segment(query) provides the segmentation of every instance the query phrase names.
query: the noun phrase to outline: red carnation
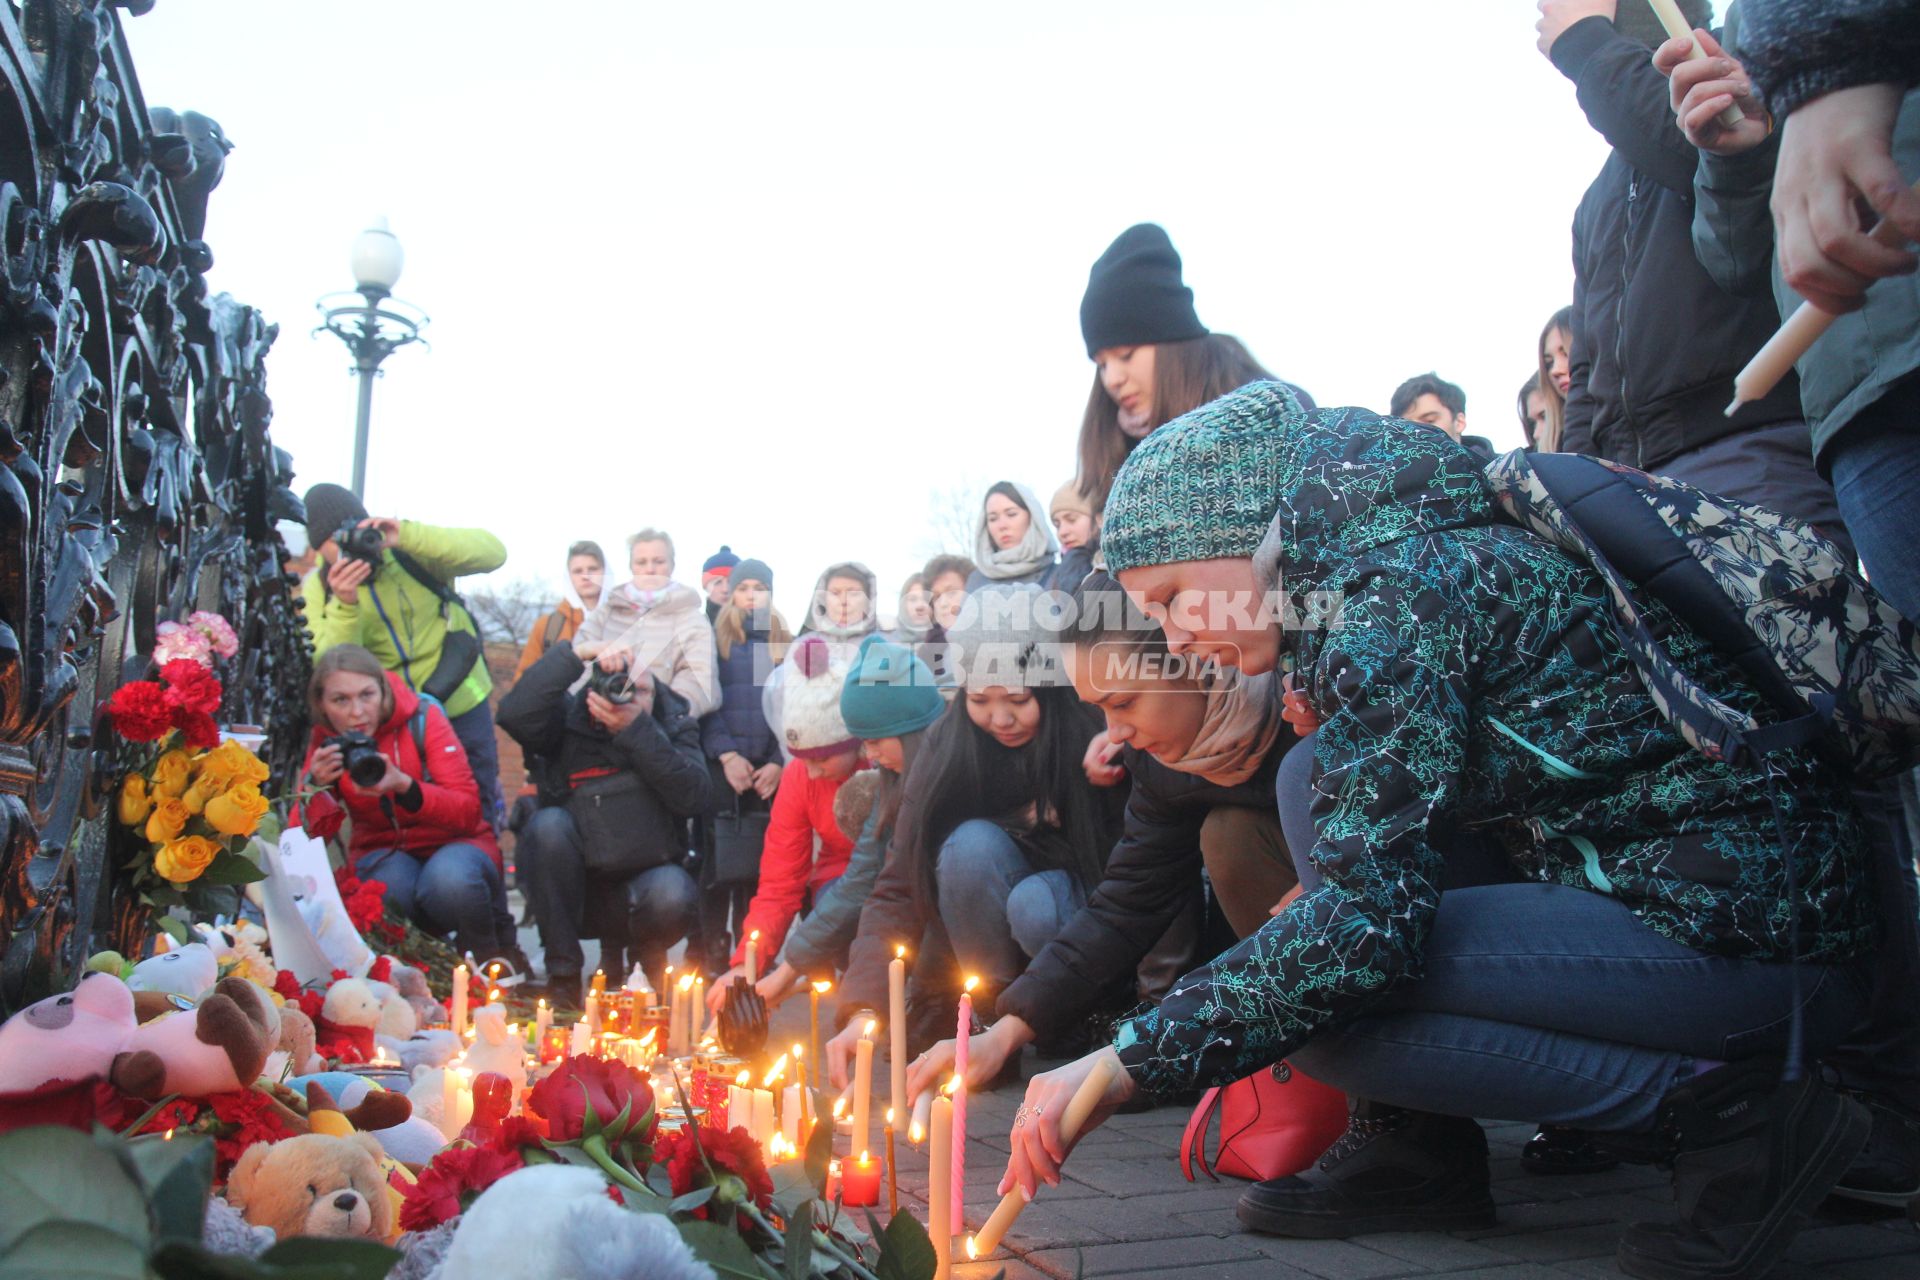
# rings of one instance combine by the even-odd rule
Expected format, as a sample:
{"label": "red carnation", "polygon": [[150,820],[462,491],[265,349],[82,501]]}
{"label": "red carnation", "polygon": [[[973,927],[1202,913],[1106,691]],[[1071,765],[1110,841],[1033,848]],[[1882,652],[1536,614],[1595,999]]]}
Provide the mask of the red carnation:
{"label": "red carnation", "polygon": [[291,1135],[268,1096],[253,1088],[210,1094],[206,1099],[221,1127],[216,1134],[216,1177],[224,1178],[247,1148],[257,1142],[276,1142]]}
{"label": "red carnation", "polygon": [[210,714],[177,707],[173,713],[173,725],[181,731],[183,739],[187,746],[202,750],[211,750],[219,745],[220,737],[217,724]]}
{"label": "red carnation", "polygon": [[293,973],[286,970],[276,970],[273,989],[284,1001],[297,1001],[301,994],[301,984]]}
{"label": "red carnation", "polygon": [[159,740],[173,725],[173,712],[160,685],[150,681],[138,681],[122,685],[113,694],[108,704],[109,714],[115,731],[126,740],[143,742]]}
{"label": "red carnation", "polygon": [[542,1148],[548,1135],[545,1125],[536,1117],[522,1115],[506,1117],[499,1122],[490,1144],[503,1151],[518,1151],[524,1148]]}
{"label": "red carnation", "polygon": [[525,1166],[518,1150],[504,1150],[491,1146],[452,1146],[438,1153],[413,1184],[400,1188],[403,1199],[399,1225],[406,1231],[427,1231],[461,1214],[479,1194],[501,1178]]}
{"label": "red carnation", "polygon": [[[723,1179],[729,1174],[740,1183],[746,1197],[763,1210],[770,1208],[774,1188],[760,1148],[746,1128],[736,1127],[724,1133],[707,1127],[699,1130],[699,1146],[684,1129],[664,1135],[656,1147],[656,1163],[666,1166],[673,1195],[677,1197],[712,1183],[707,1166]],[[725,1181],[721,1181],[722,1190],[707,1205],[734,1203],[739,1195],[728,1196]],[[695,1217],[708,1218],[708,1205],[694,1211]]]}
{"label": "red carnation", "polygon": [[221,682],[203,665],[193,659],[175,659],[161,667],[161,677],[167,686],[165,697],[170,706],[202,715],[210,715],[218,711],[223,693]]}
{"label": "red carnation", "polygon": [[300,1008],[317,1024],[323,1010],[325,997],[319,992],[302,990],[299,994],[296,1001]]}
{"label": "red carnation", "polygon": [[391,959],[385,955],[376,958],[368,970],[367,978],[372,981],[391,983]]}
{"label": "red carnation", "polygon": [[[548,1122],[550,1140],[563,1144],[585,1137],[589,1107],[601,1128],[608,1146],[616,1148],[627,1143],[650,1144],[656,1127],[650,1080],[623,1062],[581,1054],[564,1061],[557,1070],[536,1085],[528,1097],[525,1107]],[[626,1115],[619,1128],[613,1127],[624,1111]]]}

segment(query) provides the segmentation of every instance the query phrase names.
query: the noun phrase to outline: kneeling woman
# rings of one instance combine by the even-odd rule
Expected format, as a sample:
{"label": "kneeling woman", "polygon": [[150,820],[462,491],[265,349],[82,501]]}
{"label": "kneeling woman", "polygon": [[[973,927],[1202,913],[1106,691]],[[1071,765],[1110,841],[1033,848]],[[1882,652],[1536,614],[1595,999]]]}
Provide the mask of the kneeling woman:
{"label": "kneeling woman", "polygon": [[[337,804],[353,820],[347,858],[355,876],[386,885],[388,903],[428,932],[452,936],[457,948],[483,960],[504,954],[515,940],[498,936],[493,902],[502,885],[500,856],[465,753],[438,703],[424,702],[364,647],[348,644],[331,648],[316,661],[308,693],[315,725],[302,774],[310,785],[326,789],[306,803],[303,819],[316,835],[338,829]],[[361,734],[372,742],[385,772],[363,785],[348,774],[349,763],[337,736]]]}
{"label": "kneeling woman", "polygon": [[[1323,879],[1241,944],[1181,980],[1158,1008],[1122,1024],[1105,1057],[1121,1066],[1107,1103],[1230,1081],[1285,1058],[1357,1098],[1352,1130],[1306,1176],[1255,1185],[1241,1201],[1240,1219],[1257,1230],[1313,1236],[1486,1224],[1492,1217],[1485,1138],[1469,1116],[1536,1119],[1603,1132],[1673,1166],[1682,1222],[1628,1228],[1619,1261],[1636,1276],[1758,1276],[1786,1249],[1795,1229],[1866,1141],[1868,1113],[1806,1074],[1781,1083],[1800,1028],[1808,1057],[1835,1045],[1863,1011],[1874,937],[1862,828],[1842,778],[1807,752],[1776,754],[1774,768],[1710,761],[1687,746],[1653,704],[1612,626],[1598,575],[1496,513],[1472,455],[1440,433],[1353,409],[1303,412],[1281,386],[1256,383],[1146,439],[1123,467],[1107,510],[1107,557],[1130,596],[1165,622],[1171,647],[1267,672],[1287,656],[1320,716],[1308,857]],[[1093,1056],[1032,1081],[1005,1183],[1058,1177],[1060,1111],[1097,1059]],[[1644,611],[1689,676],[1745,711],[1766,713],[1734,666],[1652,606]],[[1462,835],[1492,835],[1528,882],[1439,892],[1446,850]],[[1339,600],[1335,626],[1285,631],[1246,605],[1280,589],[1288,599]]]}
{"label": "kneeling woman", "polygon": [[1080,763],[1099,724],[1066,686],[1051,635],[1040,626],[1039,589],[1026,586],[980,588],[948,635],[966,681],[956,706],[934,725],[909,777],[893,843],[860,919],[841,989],[838,1016],[846,1026],[828,1050],[832,1078],[843,1081],[847,1059],[866,1020],[885,1021],[888,963],[903,944],[913,955],[909,1040],[931,1044],[947,1026],[965,973],[982,978],[975,1006],[991,1010],[994,996],[1014,981],[1076,913],[1099,882],[1118,833],[1125,790],[1089,784]]}

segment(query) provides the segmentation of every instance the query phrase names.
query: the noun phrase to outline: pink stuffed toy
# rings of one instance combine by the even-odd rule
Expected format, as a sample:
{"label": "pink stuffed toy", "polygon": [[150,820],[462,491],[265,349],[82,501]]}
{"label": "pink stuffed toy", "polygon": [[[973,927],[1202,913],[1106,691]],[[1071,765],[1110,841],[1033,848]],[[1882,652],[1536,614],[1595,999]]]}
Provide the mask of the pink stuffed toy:
{"label": "pink stuffed toy", "polygon": [[265,995],[254,983],[235,978],[224,979],[192,1010],[166,1014],[142,1025],[135,1020],[133,995],[124,982],[107,973],[89,972],[73,992],[36,1002],[0,1026],[0,1092],[29,1090],[51,1081],[103,1076],[130,1095],[154,1099],[173,1092],[194,1098],[250,1086],[259,1074],[278,1032]]}

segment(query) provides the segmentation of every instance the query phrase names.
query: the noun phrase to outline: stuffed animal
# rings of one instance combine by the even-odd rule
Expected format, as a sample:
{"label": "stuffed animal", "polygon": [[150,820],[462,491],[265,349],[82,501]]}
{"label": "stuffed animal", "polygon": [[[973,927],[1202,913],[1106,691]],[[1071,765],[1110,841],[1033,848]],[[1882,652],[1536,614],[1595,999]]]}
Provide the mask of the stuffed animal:
{"label": "stuffed animal", "polygon": [[404,1041],[384,1036],[376,1036],[376,1047],[383,1047],[398,1060],[405,1071],[411,1076],[423,1069],[443,1067],[460,1056],[464,1047],[461,1039],[450,1030],[440,1029],[418,1032]]}
{"label": "stuffed animal", "polygon": [[414,1010],[418,1027],[422,1029],[445,1025],[447,1021],[447,1009],[433,997],[425,973],[405,963],[395,962],[391,968],[390,982],[407,1000]]}
{"label": "stuffed animal", "polygon": [[380,1002],[367,982],[357,978],[343,978],[329,986],[317,1024],[320,1053],[325,1057],[351,1063],[366,1063],[375,1056],[375,1030],[380,1020]]}
{"label": "stuffed animal", "polygon": [[296,1005],[289,1004],[280,1009],[281,1031],[277,1047],[287,1053],[292,1074],[303,1075],[324,1069],[325,1062],[317,1053],[317,1029],[311,1018]]}
{"label": "stuffed animal", "polygon": [[418,1029],[418,1018],[410,1002],[390,983],[367,979],[368,984],[380,1004],[380,1018],[376,1028],[377,1035],[400,1040],[409,1039]]}
{"label": "stuffed animal", "polygon": [[377,1140],[363,1132],[342,1136],[314,1132],[271,1143],[255,1143],[243,1153],[228,1180],[226,1198],[252,1225],[271,1227],[281,1241],[295,1236],[315,1236],[385,1242],[395,1237],[396,1215],[379,1162],[384,1154]]}
{"label": "stuffed animal", "polygon": [[338,901],[315,889],[310,878],[295,878],[297,908],[331,966],[355,974],[365,974],[373,961],[373,955]]}
{"label": "stuffed animal", "polygon": [[224,978],[197,1008],[168,1013],[142,1025],[136,1021],[133,992],[110,973],[88,972],[73,992],[31,1004],[0,1027],[0,1092],[25,1091],[54,1080],[104,1076],[125,1092],[150,1099],[173,1093],[196,1098],[249,1086],[258,1076],[275,1037],[265,994],[244,979]]}
{"label": "stuffed animal", "polygon": [[194,942],[139,962],[126,982],[133,991],[172,993],[196,1001],[215,985],[219,969],[218,957],[205,942]]}
{"label": "stuffed animal", "polygon": [[488,1187],[462,1215],[440,1271],[440,1280],[544,1280],[558,1276],[590,1276],[600,1280],[715,1280],[714,1270],[696,1259],[667,1214],[630,1212],[608,1197],[606,1181],[597,1171],[561,1164],[545,1164],[516,1170]]}
{"label": "stuffed animal", "polygon": [[527,1082],[526,1053],[524,1042],[508,1032],[505,1006],[497,1004],[489,1004],[475,1011],[472,1019],[475,1030],[475,1040],[460,1064],[476,1076],[484,1072],[495,1072],[505,1077],[512,1086],[513,1096],[517,1097],[525,1090]]}
{"label": "stuffed animal", "polygon": [[407,1091],[414,1116],[433,1123],[449,1140],[460,1132],[472,1118],[472,1097],[470,1089],[462,1088],[454,1090],[456,1100],[456,1115],[449,1120],[444,1111],[446,1072],[456,1069],[449,1067],[436,1070],[427,1070],[417,1073],[414,1082]]}

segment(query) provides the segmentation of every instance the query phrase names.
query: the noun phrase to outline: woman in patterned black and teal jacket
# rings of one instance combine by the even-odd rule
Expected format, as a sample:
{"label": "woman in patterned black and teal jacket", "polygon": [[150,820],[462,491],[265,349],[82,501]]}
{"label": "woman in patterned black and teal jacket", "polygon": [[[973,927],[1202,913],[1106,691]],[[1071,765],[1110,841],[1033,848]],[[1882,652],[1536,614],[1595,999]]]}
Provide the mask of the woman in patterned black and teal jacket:
{"label": "woman in patterned black and teal jacket", "polygon": [[[1353,409],[1303,411],[1281,385],[1262,382],[1222,398],[1147,438],[1123,467],[1106,510],[1107,561],[1131,596],[1162,620],[1171,647],[1261,672],[1287,662],[1320,715],[1310,815],[1316,839],[1304,855],[1321,882],[1248,939],[1177,983],[1161,1005],[1120,1024],[1111,1103],[1229,1082],[1286,1058],[1358,1098],[1351,1132],[1307,1176],[1256,1185],[1241,1204],[1243,1222],[1283,1234],[1335,1235],[1481,1223],[1491,1218],[1484,1139],[1468,1116],[1536,1119],[1598,1131],[1665,1134],[1653,1147],[1697,1178],[1746,1178],[1709,1196],[1731,1219],[1630,1232],[1621,1261],[1637,1274],[1692,1275],[1785,1243],[1779,1223],[1817,1200],[1866,1139],[1864,1112],[1810,1080],[1778,1084],[1797,1001],[1809,1054],[1834,1043],[1861,1014],[1874,935],[1861,828],[1841,780],[1808,756],[1793,757],[1771,781],[1763,768],[1712,762],[1692,751],[1659,715],[1612,630],[1596,574],[1499,515],[1486,495],[1475,458],[1440,432]],[[1006,1184],[1058,1177],[1057,1116],[1099,1054],[1032,1082]],[[1469,836],[1505,850],[1518,882],[1441,892],[1449,848]],[[1745,681],[1697,640],[1676,630],[1668,645],[1696,680],[1738,702]],[[1720,1147],[1719,1174],[1699,1173],[1702,1146]],[[1789,898],[1786,857],[1794,858],[1799,900]],[[1333,626],[1295,627],[1336,608]]]}

